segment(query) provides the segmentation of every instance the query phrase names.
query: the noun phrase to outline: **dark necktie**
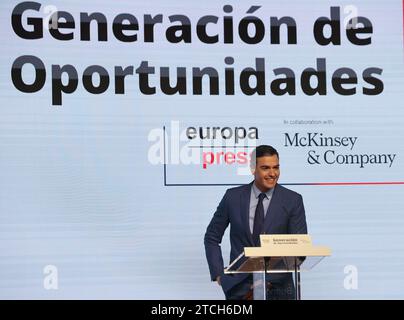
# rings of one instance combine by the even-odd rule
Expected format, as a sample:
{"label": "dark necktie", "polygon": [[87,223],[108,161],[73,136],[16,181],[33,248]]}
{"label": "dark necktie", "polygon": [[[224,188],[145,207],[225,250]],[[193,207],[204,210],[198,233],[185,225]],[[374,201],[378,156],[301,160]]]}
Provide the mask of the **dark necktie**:
{"label": "dark necktie", "polygon": [[266,194],[262,192],[259,196],[259,200],[255,211],[254,223],[253,230],[253,239],[255,246],[259,246],[260,245],[260,241],[259,236],[261,233],[263,227],[264,221],[264,211],[263,200],[266,196]]}

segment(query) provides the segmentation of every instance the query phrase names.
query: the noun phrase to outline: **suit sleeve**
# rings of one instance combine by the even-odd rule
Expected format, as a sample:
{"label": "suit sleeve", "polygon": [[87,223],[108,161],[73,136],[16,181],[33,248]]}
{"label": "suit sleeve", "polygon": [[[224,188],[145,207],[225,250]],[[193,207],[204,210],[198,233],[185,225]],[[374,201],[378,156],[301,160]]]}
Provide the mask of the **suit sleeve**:
{"label": "suit sleeve", "polygon": [[224,266],[222,254],[221,247],[220,245],[225,231],[229,223],[229,219],[227,207],[226,203],[227,199],[227,191],[219,204],[216,211],[213,216],[207,228],[204,238],[205,251],[208,264],[212,281],[215,281],[217,276],[222,276],[224,273]]}
{"label": "suit sleeve", "polygon": [[290,214],[288,225],[288,233],[291,234],[307,234],[307,225],[303,200],[302,196],[299,193],[295,200],[291,211]]}

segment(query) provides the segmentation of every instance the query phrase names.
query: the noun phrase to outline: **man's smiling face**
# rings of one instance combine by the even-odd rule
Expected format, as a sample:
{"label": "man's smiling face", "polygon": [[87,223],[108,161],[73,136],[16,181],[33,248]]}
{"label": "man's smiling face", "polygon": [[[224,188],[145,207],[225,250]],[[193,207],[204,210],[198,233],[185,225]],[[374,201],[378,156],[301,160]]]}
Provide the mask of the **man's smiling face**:
{"label": "man's smiling face", "polygon": [[273,155],[271,156],[265,156],[256,158],[256,165],[254,173],[255,181],[256,186],[263,192],[266,192],[274,187],[275,187],[280,175],[280,169],[279,160],[277,155]]}

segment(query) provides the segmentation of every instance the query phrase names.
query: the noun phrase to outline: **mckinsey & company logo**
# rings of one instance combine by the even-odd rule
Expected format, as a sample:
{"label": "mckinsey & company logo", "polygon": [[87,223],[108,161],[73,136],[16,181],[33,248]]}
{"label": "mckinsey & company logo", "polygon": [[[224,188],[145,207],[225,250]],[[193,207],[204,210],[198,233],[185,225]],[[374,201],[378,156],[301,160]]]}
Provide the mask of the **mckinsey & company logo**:
{"label": "mckinsey & company logo", "polygon": [[[304,133],[299,132],[295,133],[284,133],[284,147],[305,148],[311,148],[307,153],[307,162],[311,165],[355,165],[361,168],[372,165],[388,165],[389,169],[393,164],[397,155],[396,153],[375,153],[373,149],[371,153],[358,153],[352,152],[354,148],[357,144],[359,139],[357,136],[329,136],[319,132],[308,132]],[[344,148],[348,149],[348,152],[339,152],[334,149],[336,148]]]}

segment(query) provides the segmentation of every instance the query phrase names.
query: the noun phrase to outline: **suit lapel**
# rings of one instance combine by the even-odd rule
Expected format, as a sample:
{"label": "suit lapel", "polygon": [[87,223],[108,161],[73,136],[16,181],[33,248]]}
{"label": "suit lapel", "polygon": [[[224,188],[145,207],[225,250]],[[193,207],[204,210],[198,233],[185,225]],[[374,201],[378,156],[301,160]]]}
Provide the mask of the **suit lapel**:
{"label": "suit lapel", "polygon": [[250,184],[246,185],[244,190],[241,193],[241,209],[242,219],[245,229],[246,234],[248,239],[252,246],[253,244],[253,240],[249,224],[249,213],[250,201],[252,184],[251,182]]}

